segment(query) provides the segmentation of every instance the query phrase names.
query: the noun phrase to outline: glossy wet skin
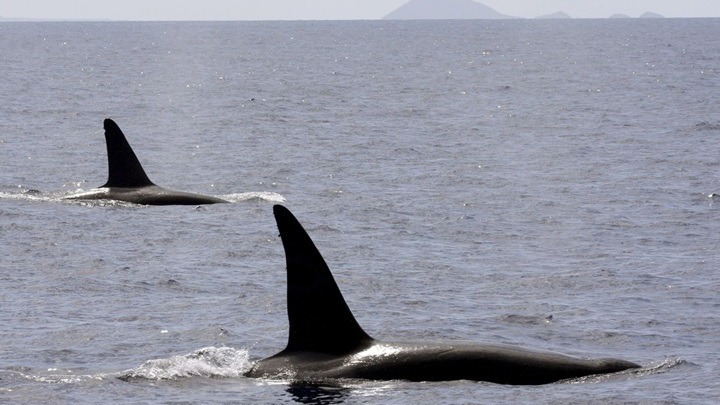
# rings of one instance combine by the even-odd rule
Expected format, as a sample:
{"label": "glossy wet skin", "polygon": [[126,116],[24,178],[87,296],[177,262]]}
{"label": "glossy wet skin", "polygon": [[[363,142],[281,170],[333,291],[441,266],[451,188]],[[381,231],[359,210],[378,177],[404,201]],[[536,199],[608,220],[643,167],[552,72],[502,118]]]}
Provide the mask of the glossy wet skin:
{"label": "glossy wet skin", "polygon": [[[331,355],[315,352],[282,352],[275,356],[260,361],[246,375],[250,377],[283,378],[290,376],[297,380],[320,381],[331,379],[348,379],[434,381],[469,380],[518,385],[538,385],[595,374],[611,373],[641,367],[631,362],[614,359],[582,359],[550,352],[536,352],[511,346],[491,345],[404,343],[389,343],[376,341],[370,347],[343,355]],[[363,354],[374,351],[378,353]]]}
{"label": "glossy wet skin", "polygon": [[107,187],[73,196],[66,197],[67,199],[88,200],[114,200],[146,205],[193,205],[223,203],[229,202],[216,197],[167,189],[154,185],[135,188],[131,187]]}

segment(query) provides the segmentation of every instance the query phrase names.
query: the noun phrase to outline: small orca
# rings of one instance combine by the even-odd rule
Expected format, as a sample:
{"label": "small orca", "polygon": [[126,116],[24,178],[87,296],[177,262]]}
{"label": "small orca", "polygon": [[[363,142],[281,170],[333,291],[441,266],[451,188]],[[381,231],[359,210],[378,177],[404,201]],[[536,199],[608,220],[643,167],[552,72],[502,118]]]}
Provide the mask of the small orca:
{"label": "small orca", "polygon": [[166,189],[156,185],[148,178],[143,168],[118,125],[112,119],[105,119],[104,124],[109,170],[108,180],[100,189],[69,196],[65,199],[89,200],[94,199],[103,199],[116,200],[145,205],[190,205],[224,203],[229,202],[215,197]]}
{"label": "small orca", "polygon": [[468,380],[517,385],[536,385],[596,374],[612,373],[641,367],[633,362],[616,359],[583,359],[550,352],[539,352],[506,345],[482,345],[462,343],[395,343],[378,341],[369,336],[358,324],[345,301],[325,261],[306,232],[289,210],[276,204],[274,212],[286,256],[287,272],[287,306],[289,321],[289,339],[285,349],[274,355],[256,362],[245,375],[252,378],[275,378],[309,383],[326,382],[339,379],[433,381]]}

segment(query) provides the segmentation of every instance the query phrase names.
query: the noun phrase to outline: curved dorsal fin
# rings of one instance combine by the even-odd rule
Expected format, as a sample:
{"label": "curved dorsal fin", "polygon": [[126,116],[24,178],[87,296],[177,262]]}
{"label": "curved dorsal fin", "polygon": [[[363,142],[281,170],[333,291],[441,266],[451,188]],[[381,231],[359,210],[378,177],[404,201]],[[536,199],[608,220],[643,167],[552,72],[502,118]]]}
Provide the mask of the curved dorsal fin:
{"label": "curved dorsal fin", "polygon": [[110,119],[105,119],[104,123],[108,160],[109,173],[107,182],[102,187],[140,187],[154,185],[148,178],[135,154],[126,139],[123,133],[115,122]]}
{"label": "curved dorsal fin", "polygon": [[287,267],[287,304],[290,330],[288,344],[285,351],[309,351],[336,354],[342,354],[355,350],[372,341],[371,337],[364,332],[355,319],[345,301],[325,261],[306,232],[289,210],[282,206],[276,204],[273,209],[285,252]]}

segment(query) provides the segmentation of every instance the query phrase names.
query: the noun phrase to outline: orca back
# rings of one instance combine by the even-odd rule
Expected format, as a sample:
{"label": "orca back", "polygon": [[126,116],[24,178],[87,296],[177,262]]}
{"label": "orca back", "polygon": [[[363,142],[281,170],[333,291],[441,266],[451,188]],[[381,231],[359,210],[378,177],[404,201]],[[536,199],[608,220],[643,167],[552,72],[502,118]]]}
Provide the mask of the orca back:
{"label": "orca back", "polygon": [[334,354],[344,354],[371,344],[373,340],[358,324],[345,301],[325,261],[304,229],[291,212],[282,206],[276,204],[273,209],[285,252],[287,267],[287,306],[290,330],[288,344],[283,352],[298,351],[307,351]]}
{"label": "orca back", "polygon": [[154,185],[147,176],[143,168],[119,127],[112,119],[105,119],[104,124],[106,143],[108,155],[108,164],[109,172],[107,182],[102,187],[122,187],[126,188],[135,187],[142,187]]}

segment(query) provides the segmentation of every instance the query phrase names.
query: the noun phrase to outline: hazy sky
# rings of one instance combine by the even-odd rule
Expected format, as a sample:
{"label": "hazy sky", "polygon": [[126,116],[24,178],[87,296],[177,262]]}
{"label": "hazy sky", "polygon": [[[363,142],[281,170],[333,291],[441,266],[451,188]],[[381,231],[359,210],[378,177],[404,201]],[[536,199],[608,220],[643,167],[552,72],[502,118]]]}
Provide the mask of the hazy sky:
{"label": "hazy sky", "polygon": [[[409,0],[0,0],[0,16],[8,18],[74,19],[153,20],[273,20],[378,19],[404,4]],[[559,11],[563,11],[576,18],[603,18],[615,13],[620,13],[635,17],[649,10],[669,17],[720,17],[720,0],[481,0],[477,2],[487,5],[504,14],[530,18]]]}

